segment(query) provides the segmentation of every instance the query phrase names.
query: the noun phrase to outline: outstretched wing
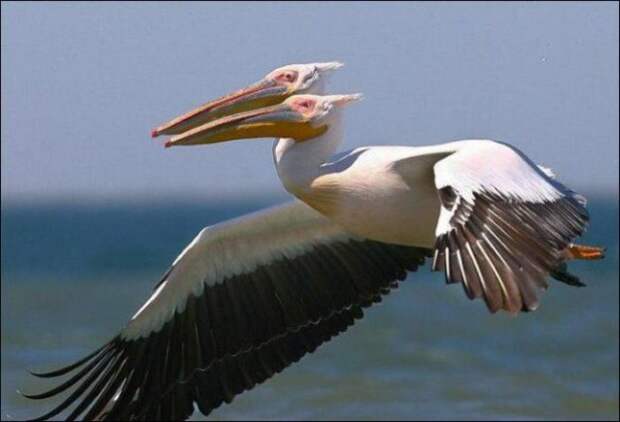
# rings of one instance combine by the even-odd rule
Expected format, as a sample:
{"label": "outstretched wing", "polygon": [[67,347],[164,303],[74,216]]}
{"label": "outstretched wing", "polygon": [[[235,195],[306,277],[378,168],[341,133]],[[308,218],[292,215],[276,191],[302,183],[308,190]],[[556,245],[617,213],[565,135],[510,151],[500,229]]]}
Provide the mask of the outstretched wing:
{"label": "outstretched wing", "polygon": [[564,259],[562,253],[574,238],[582,234],[587,224],[588,218],[584,199],[549,177],[520,152],[506,145],[490,141],[470,141],[461,143],[454,153],[434,165],[435,184],[441,201],[441,210],[437,226],[433,270],[443,270],[449,283],[461,282],[469,298],[483,297],[491,313],[501,309],[513,312],[535,309],[538,305],[539,292],[547,287],[546,279],[550,272],[559,267]]}
{"label": "outstretched wing", "polygon": [[430,254],[428,250],[380,243],[351,236],[303,203],[297,201],[204,229],[178,257],[148,300],[116,337],[94,353],[78,362],[60,370],[34,375],[52,377],[74,372],[70,379],[48,392],[27,397],[38,399],[50,397],[76,386],[68,398],[40,419],[48,419],[73,406],[68,418],[119,420],[180,420],[191,416],[195,402],[205,415],[224,402],[230,402],[234,396],[262,382],[344,330],[362,315],[362,308],[375,302],[409,272],[416,270]]}

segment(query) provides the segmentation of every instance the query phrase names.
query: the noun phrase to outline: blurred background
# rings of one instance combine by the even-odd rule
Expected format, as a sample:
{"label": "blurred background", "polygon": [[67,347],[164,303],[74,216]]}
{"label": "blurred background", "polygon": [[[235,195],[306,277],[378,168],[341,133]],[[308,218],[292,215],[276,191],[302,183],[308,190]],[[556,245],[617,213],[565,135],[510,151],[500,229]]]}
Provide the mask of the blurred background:
{"label": "blurred background", "polygon": [[2,420],[34,418],[52,404],[26,401],[15,392],[18,387],[30,393],[48,386],[25,372],[68,364],[113,336],[149,295],[151,288],[172,260],[203,226],[287,200],[272,164],[270,140],[166,150],[148,135],[153,127],[212,98],[242,87],[284,64],[339,60],[346,66],[331,77],[332,93],[364,92],[366,100],[348,109],[346,148],[376,144],[426,145],[467,138],[492,138],[515,145],[535,161],[553,169],[561,180],[590,199],[591,227],[582,242],[607,245],[607,258],[601,262],[570,264],[589,286],[581,290],[554,283],[537,312],[521,316],[489,315],[482,303],[468,301],[459,286],[445,286],[441,274],[415,273],[353,328],[273,379],[213,412],[215,419],[539,419],[618,419],[618,3],[193,3],[1,3],[1,16],[2,362]]}

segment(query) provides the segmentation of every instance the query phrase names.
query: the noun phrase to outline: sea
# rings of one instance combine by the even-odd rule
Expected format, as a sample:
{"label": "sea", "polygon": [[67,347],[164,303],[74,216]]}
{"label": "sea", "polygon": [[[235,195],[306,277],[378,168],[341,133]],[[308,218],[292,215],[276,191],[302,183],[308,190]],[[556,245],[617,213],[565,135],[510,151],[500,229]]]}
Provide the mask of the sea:
{"label": "sea", "polygon": [[[467,300],[460,285],[446,285],[441,274],[430,273],[428,264],[412,275],[380,303],[365,311],[365,317],[347,331],[271,379],[214,411],[208,418],[215,420],[257,419],[262,420],[375,420],[448,419],[471,420],[541,419],[558,420],[619,420],[619,321],[618,196],[590,198],[591,227],[581,242],[607,246],[607,256],[603,261],[570,263],[570,269],[588,285],[580,289],[552,282],[537,311],[516,316],[489,314],[482,302]],[[18,395],[18,390],[31,394],[49,388],[52,382],[32,377],[27,370],[44,371],[71,363],[113,337],[146,299],[169,264],[202,227],[273,204],[274,198],[241,198],[199,202],[185,198],[133,199],[117,200],[3,201],[1,212],[1,419],[10,421],[37,417],[59,402],[57,398],[33,402]],[[196,411],[192,420],[206,419]]]}

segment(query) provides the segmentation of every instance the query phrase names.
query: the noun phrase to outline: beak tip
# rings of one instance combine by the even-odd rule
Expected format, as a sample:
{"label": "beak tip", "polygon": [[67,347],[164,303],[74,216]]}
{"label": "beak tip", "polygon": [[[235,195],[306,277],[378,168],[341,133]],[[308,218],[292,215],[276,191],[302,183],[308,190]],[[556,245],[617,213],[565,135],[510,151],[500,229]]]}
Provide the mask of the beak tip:
{"label": "beak tip", "polygon": [[159,131],[157,129],[153,129],[151,132],[151,137],[154,138],[158,136],[159,135]]}
{"label": "beak tip", "polygon": [[173,141],[169,140],[165,142],[164,147],[167,148],[168,148],[174,145]]}

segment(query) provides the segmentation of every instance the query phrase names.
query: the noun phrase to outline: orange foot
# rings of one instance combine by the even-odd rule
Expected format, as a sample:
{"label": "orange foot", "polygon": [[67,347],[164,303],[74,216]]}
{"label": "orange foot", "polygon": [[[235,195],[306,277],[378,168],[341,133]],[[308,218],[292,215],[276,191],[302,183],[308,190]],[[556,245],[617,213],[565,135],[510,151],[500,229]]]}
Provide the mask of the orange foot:
{"label": "orange foot", "polygon": [[605,252],[605,247],[589,246],[585,245],[571,244],[567,249],[568,258],[570,259],[591,260],[595,260],[604,258]]}

